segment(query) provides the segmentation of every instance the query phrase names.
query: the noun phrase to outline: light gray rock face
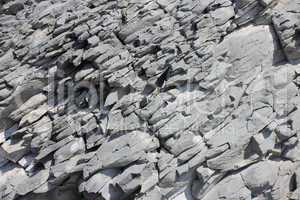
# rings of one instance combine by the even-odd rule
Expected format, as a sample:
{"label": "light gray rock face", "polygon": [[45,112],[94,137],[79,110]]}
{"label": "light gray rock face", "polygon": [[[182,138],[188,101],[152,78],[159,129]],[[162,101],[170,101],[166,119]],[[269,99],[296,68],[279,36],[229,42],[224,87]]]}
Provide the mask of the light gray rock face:
{"label": "light gray rock face", "polygon": [[7,200],[160,200],[299,200],[300,183],[300,147],[299,143],[300,123],[300,0],[112,0],[108,1],[86,0],[1,0],[0,5],[0,199]]}

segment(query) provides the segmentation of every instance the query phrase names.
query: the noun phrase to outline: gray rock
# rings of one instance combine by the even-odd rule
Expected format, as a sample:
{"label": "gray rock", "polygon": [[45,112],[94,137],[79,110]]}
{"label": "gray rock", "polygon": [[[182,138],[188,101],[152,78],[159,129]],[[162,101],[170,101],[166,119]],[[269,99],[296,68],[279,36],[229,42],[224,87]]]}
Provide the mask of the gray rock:
{"label": "gray rock", "polygon": [[[250,190],[256,193],[258,193],[272,187],[275,182],[277,178],[278,168],[278,163],[271,161],[266,161],[262,162],[259,162],[255,164],[252,165],[242,172],[241,174],[245,183]],[[260,173],[263,171],[265,173]]]}
{"label": "gray rock", "polygon": [[52,174],[57,178],[66,176],[70,174],[82,171],[86,163],[87,162],[94,156],[95,152],[91,152],[91,153],[76,155],[71,158],[70,159],[60,163],[56,164],[53,166],[51,166],[51,174]]}
{"label": "gray rock", "polygon": [[55,135],[56,133],[56,139],[59,140],[71,136],[76,133],[78,133],[80,136],[80,125],[78,121],[69,116],[65,118],[61,117],[56,118],[53,122],[53,131]]}
{"label": "gray rock", "polygon": [[198,179],[203,183],[206,183],[214,173],[214,171],[208,168],[205,168],[201,166],[202,167],[197,168],[196,172],[197,172]]}
{"label": "gray rock", "polygon": [[[14,187],[22,177],[26,176],[25,170],[16,164],[10,162],[0,168],[0,173],[1,177],[0,184],[1,188],[4,186],[10,186]],[[9,188],[12,189],[14,188]]]}
{"label": "gray rock", "polygon": [[7,140],[12,136],[10,135],[14,135],[13,134],[16,130],[17,132],[18,126],[16,123],[15,125],[9,128],[7,128],[3,131],[0,133],[0,142],[1,144]]}
{"label": "gray rock", "polygon": [[[278,176],[278,177],[272,188],[272,198],[277,199],[283,199],[294,198],[292,197],[288,197],[291,196],[289,188],[285,187],[286,184],[291,183],[293,176],[296,165],[295,167],[292,162],[288,161],[284,162],[282,162],[279,167]],[[297,169],[296,172],[297,174]]]}
{"label": "gray rock", "polygon": [[297,10],[300,6],[294,3],[296,2],[291,1],[287,1],[286,3],[278,5],[283,7],[281,12],[277,12],[273,17],[272,20],[274,24],[274,27],[280,39],[280,41],[283,47],[283,50],[286,56],[290,62],[297,62],[299,59],[299,49],[297,45],[299,41],[297,36],[299,29],[297,29],[298,25],[297,26],[298,20],[298,14],[293,12],[285,12],[285,10]]}
{"label": "gray rock", "polygon": [[209,139],[207,143],[213,148],[217,147],[223,144],[223,145],[227,143],[229,145],[229,149],[220,155],[207,161],[207,164],[209,168],[217,170],[230,170],[239,168],[246,165],[250,162],[244,153],[248,145],[249,145],[252,133],[247,130],[247,125],[237,119],[234,120],[228,125]]}
{"label": "gray rock", "polygon": [[70,136],[58,142],[48,146],[40,151],[38,155],[35,158],[35,160],[39,161],[44,158],[50,154],[54,152],[60,148],[64,146],[74,140],[74,137],[72,136]]}
{"label": "gray rock", "polygon": [[103,144],[97,151],[96,155],[91,160],[84,169],[84,176],[87,177],[96,172],[97,170],[114,167],[120,167],[125,166],[141,158],[146,151],[156,150],[159,146],[159,142],[156,138],[151,136],[146,133],[138,131],[133,132],[129,133]]}
{"label": "gray rock", "polygon": [[49,108],[47,105],[43,105],[38,108],[34,110],[27,114],[23,117],[22,118],[19,124],[20,128],[21,127],[34,123],[32,122],[35,122],[41,118],[42,116],[46,114]]}
{"label": "gray rock", "polygon": [[28,154],[26,155],[18,161],[18,164],[24,168],[25,168],[32,164],[34,160],[34,155],[32,154]]}
{"label": "gray rock", "polygon": [[50,118],[46,116],[45,116],[33,125],[33,133],[35,134],[32,140],[31,141],[31,148],[36,149],[41,147],[43,143],[51,138],[52,130],[52,122]]}
{"label": "gray rock", "polygon": [[121,174],[115,177],[113,181],[116,184],[122,189],[122,191],[128,195],[134,192],[140,187],[141,187],[141,192],[144,193],[151,189],[154,186],[158,183],[158,175],[157,171],[154,170],[154,166],[143,164],[139,165],[134,165],[129,167]]}
{"label": "gray rock", "polygon": [[260,12],[263,11],[264,7],[264,6],[260,4],[260,1],[250,0],[240,0],[242,1],[238,1],[236,6],[238,11],[237,14],[235,22],[239,25],[243,25],[248,23],[252,21],[259,16]]}
{"label": "gray rock", "polygon": [[193,184],[192,185],[192,193],[194,198],[200,199],[205,198],[207,194],[213,193],[214,192],[209,192],[214,189],[214,187],[220,180],[224,178],[224,174],[220,173],[213,176],[209,177],[209,179],[204,182],[201,180],[194,180]]}
{"label": "gray rock", "polygon": [[56,151],[53,156],[55,161],[55,163],[59,163],[68,159],[77,154],[80,154],[85,152],[85,144],[83,139],[81,138],[75,138],[75,139],[68,143],[63,146]]}
{"label": "gray rock", "polygon": [[[220,198],[227,199],[241,199],[239,198],[247,199],[251,199],[251,192],[244,184],[242,177],[238,174],[234,175],[231,175],[225,178],[217,184],[216,183],[215,187],[210,190],[202,199],[206,200],[211,199],[216,199]],[[226,186],[230,185],[230,189]]]}
{"label": "gray rock", "polygon": [[30,151],[28,144],[27,144],[22,140],[16,141],[12,140],[8,140],[0,146],[0,155],[5,158],[11,161],[16,163],[19,160],[26,154]]}
{"label": "gray rock", "polygon": [[16,110],[10,114],[10,118],[14,120],[18,120],[25,116],[25,115],[29,113],[38,107],[42,104],[47,100],[47,97],[43,94],[39,94],[32,97],[28,100]]}
{"label": "gray rock", "polygon": [[12,1],[5,4],[4,4],[2,9],[4,10],[5,14],[14,15],[16,15],[18,12],[19,11],[23,9],[24,9],[24,1],[20,0],[16,1]]}
{"label": "gray rock", "polygon": [[202,139],[201,136],[196,136],[189,132],[182,132],[179,136],[175,137],[173,137],[167,140],[164,145],[172,154],[176,156],[184,151],[185,151],[193,147],[198,144],[202,143]]}
{"label": "gray rock", "polygon": [[274,0],[259,0],[259,1],[263,6],[267,6],[271,4],[273,1]]}
{"label": "gray rock", "polygon": [[22,195],[24,195],[32,191],[37,188],[48,180],[49,176],[49,170],[45,169],[47,170],[42,170],[36,174],[31,177],[25,176],[23,179],[19,180],[18,184],[16,186],[16,190],[17,194]]}
{"label": "gray rock", "polygon": [[136,198],[138,200],[148,200],[157,199],[161,199],[162,197],[162,195],[158,187],[154,187],[152,190]]}
{"label": "gray rock", "polygon": [[299,104],[300,71],[299,66],[299,0],[147,0],[143,1],[129,0],[124,1],[68,0],[1,0],[0,8],[0,199],[9,200],[52,200],[65,199],[112,200],[135,199],[139,200],[246,199],[272,199],[276,200],[298,199],[299,187]]}
{"label": "gray rock", "polygon": [[[225,37],[223,42],[216,48],[216,56],[221,56],[222,54],[229,58],[228,62],[229,62],[233,65],[227,73],[227,79],[231,79],[236,78],[241,76],[246,77],[251,70],[256,67],[262,68],[267,67],[278,62],[282,59],[282,56],[279,48],[279,44],[274,43],[274,33],[269,26],[248,26],[230,34],[226,37]],[[260,53],[259,49],[266,48],[266,47],[270,50],[266,52]],[[274,60],[273,54],[276,55]]]}
{"label": "gray rock", "polygon": [[211,12],[210,13],[213,19],[215,20],[217,26],[218,25],[224,25],[227,21],[235,16],[234,8],[230,6],[228,7],[222,7]]}
{"label": "gray rock", "polygon": [[86,181],[80,184],[79,189],[80,192],[87,191],[85,192],[92,193],[96,193],[101,194],[101,192],[105,187],[109,187],[109,184],[113,184],[111,180],[119,173],[119,170],[115,169],[106,169],[100,171],[94,175]]}
{"label": "gray rock", "polygon": [[255,141],[255,142],[259,148],[259,150],[262,155],[266,155],[266,154],[271,152],[275,147],[276,141],[276,134],[273,133],[275,132],[270,132],[266,131],[259,134],[253,136],[253,141]]}

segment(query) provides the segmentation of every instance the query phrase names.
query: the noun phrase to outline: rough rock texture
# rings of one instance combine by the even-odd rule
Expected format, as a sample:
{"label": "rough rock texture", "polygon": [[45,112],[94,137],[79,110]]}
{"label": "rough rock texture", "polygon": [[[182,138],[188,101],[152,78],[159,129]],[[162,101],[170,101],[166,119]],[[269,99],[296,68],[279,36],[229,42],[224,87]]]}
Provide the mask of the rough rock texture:
{"label": "rough rock texture", "polygon": [[0,200],[160,200],[295,200],[300,199],[300,102],[300,0],[68,0],[1,0],[0,7]]}

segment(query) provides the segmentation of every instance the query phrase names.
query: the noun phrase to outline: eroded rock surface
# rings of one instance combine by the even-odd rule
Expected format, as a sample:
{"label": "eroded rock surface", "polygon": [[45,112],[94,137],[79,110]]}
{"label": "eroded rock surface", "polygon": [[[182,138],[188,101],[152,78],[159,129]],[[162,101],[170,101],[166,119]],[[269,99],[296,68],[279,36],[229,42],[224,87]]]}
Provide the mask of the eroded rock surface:
{"label": "eroded rock surface", "polygon": [[300,148],[299,143],[300,125],[300,0],[109,0],[1,0],[0,6],[0,200],[74,200],[78,199],[95,200],[242,200],[298,200],[300,195]]}

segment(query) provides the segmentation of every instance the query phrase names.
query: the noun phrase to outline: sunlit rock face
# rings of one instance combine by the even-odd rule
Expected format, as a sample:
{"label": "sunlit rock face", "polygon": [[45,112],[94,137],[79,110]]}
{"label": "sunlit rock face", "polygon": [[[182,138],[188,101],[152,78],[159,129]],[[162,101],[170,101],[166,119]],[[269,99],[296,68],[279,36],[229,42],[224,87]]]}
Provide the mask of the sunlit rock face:
{"label": "sunlit rock face", "polygon": [[192,200],[299,200],[300,150],[298,135],[300,128],[300,93],[300,0],[112,0],[108,1],[86,0],[1,0],[0,8],[0,199],[7,200]]}

